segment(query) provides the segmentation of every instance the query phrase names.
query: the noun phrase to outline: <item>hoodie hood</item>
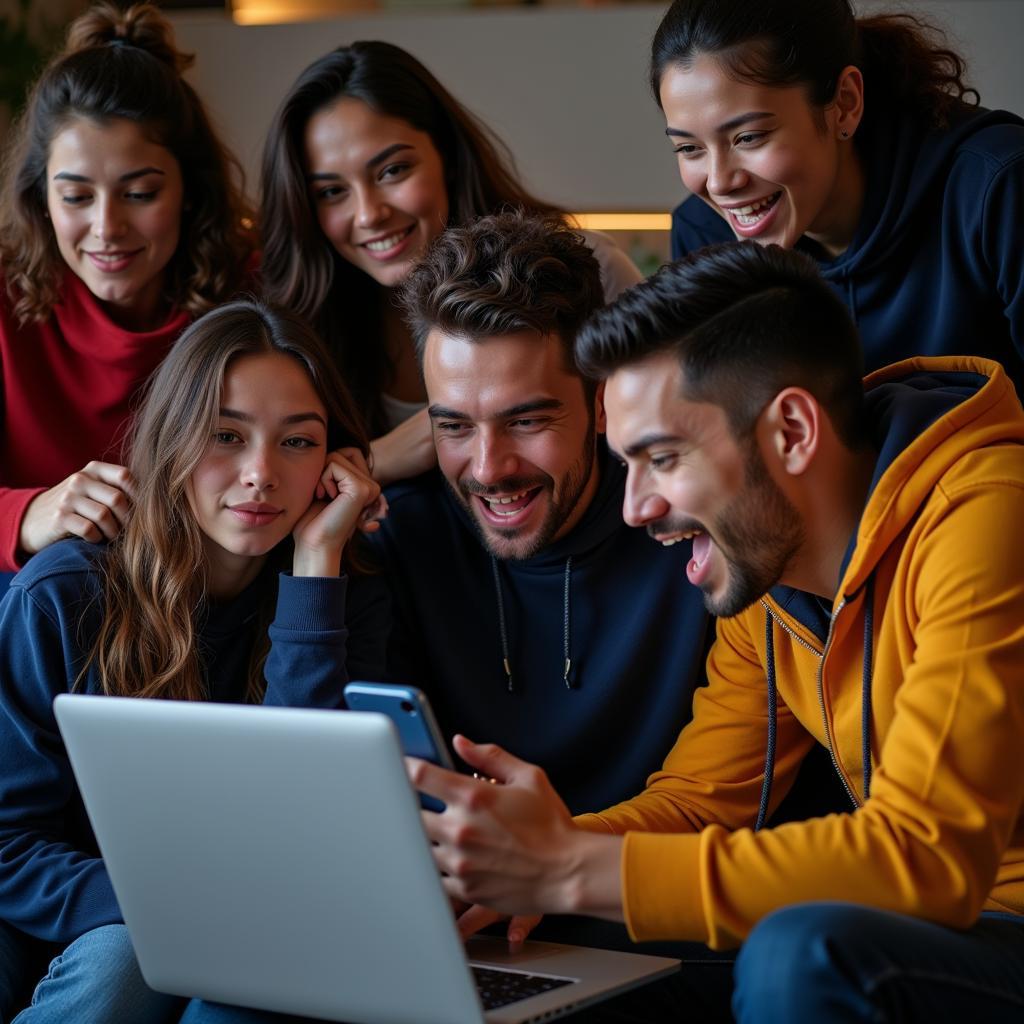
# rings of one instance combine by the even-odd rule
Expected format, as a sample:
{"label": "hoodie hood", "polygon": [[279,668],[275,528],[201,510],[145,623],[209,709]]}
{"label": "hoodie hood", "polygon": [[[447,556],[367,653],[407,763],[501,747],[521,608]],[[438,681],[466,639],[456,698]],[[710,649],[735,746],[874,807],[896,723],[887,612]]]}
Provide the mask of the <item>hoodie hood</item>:
{"label": "hoodie hood", "polygon": [[[858,133],[858,153],[865,166],[865,199],[857,231],[847,250],[832,262],[811,242],[825,277],[835,283],[874,272],[894,254],[909,237],[921,237],[920,218],[934,216],[954,160],[970,150],[973,137],[1007,125],[1021,127],[1024,120],[1009,112],[955,104],[951,107],[948,125],[941,129],[927,127],[921,119],[880,106],[870,106]],[[979,152],[988,152],[988,146],[979,146]]]}

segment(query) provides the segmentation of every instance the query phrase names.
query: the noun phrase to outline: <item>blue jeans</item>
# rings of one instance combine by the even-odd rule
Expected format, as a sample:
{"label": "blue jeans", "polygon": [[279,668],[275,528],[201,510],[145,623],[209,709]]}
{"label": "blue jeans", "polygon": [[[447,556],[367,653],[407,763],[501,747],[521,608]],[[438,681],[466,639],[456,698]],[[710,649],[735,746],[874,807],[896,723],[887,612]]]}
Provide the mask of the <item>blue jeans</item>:
{"label": "blue jeans", "polygon": [[73,942],[51,962],[46,976],[36,985],[31,1004],[15,1018],[15,1024],[64,1024],[68,1022],[88,1020],[92,1024],[171,1024],[178,1020],[184,1003],[183,999],[154,992],[144,982],[124,925],[109,925],[89,931]]}
{"label": "blue jeans", "polygon": [[1024,918],[1006,914],[984,914],[973,928],[960,931],[899,914],[843,903],[810,903],[785,908],[766,917],[754,928],[740,952],[735,966],[732,1008],[738,1024],[881,1022],[926,1021],[930,1024],[1024,1020]]}

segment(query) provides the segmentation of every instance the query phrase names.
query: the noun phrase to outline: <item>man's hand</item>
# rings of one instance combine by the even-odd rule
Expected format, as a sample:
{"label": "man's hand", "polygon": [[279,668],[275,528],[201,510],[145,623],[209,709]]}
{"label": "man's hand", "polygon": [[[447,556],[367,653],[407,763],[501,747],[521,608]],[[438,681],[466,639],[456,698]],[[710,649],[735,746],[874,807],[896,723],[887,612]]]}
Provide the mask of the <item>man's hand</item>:
{"label": "man's hand", "polygon": [[134,494],[134,481],[126,467],[92,460],[82,469],[33,499],[26,509],[19,532],[19,550],[26,555],[32,555],[62,538],[76,536],[92,542],[116,538],[126,521]]}
{"label": "man's hand", "polygon": [[589,913],[621,919],[618,873],[619,837],[592,835],[576,828],[568,811],[541,769],[518,759],[494,745],[477,745],[458,735],[452,741],[460,758],[494,783],[449,772],[418,759],[407,758],[410,777],[416,789],[436,797],[446,804],[444,813],[423,812],[424,824],[448,895],[507,914]]}

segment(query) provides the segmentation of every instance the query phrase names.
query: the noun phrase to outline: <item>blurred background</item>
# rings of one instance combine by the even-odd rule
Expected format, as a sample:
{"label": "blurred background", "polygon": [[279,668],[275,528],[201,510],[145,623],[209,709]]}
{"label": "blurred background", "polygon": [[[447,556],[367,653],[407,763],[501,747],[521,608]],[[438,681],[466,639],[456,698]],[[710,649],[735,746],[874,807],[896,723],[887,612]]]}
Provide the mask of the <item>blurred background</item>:
{"label": "blurred background", "polygon": [[[663,123],[647,84],[648,43],[667,5],[603,0],[546,0],[542,3],[489,0],[175,0],[160,3],[175,24],[180,45],[198,58],[189,75],[248,173],[250,191],[255,191],[264,132],[277,103],[300,70],[332,47],[359,39],[385,39],[409,50],[508,144],[530,189],[586,217],[589,225],[607,229],[648,273],[668,256],[668,212],[684,197]],[[1024,0],[920,0],[890,3],[867,0],[856,5],[861,13],[891,8],[917,13],[942,26],[969,61],[970,79],[986,105],[1024,113]],[[88,6],[87,0],[0,0],[0,138],[21,101],[25,86],[59,41],[67,23]]]}

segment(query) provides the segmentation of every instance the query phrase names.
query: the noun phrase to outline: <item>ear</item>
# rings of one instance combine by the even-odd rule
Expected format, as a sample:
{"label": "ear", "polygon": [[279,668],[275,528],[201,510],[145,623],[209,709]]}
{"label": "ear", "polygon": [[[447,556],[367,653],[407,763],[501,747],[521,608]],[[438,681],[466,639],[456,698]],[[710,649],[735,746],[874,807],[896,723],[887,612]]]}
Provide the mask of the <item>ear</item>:
{"label": "ear", "polygon": [[848,65],[839,75],[831,107],[833,130],[840,140],[848,140],[853,137],[863,117],[864,105],[864,85],[862,72],[856,66]]}
{"label": "ear", "polygon": [[816,399],[806,389],[791,387],[783,390],[772,400],[762,413],[761,422],[762,436],[783,472],[793,476],[803,475],[812,463],[821,442],[822,410]]}
{"label": "ear", "polygon": [[606,433],[607,425],[607,420],[604,402],[605,390],[606,382],[602,379],[597,386],[594,397],[595,427],[597,433],[602,434]]}

